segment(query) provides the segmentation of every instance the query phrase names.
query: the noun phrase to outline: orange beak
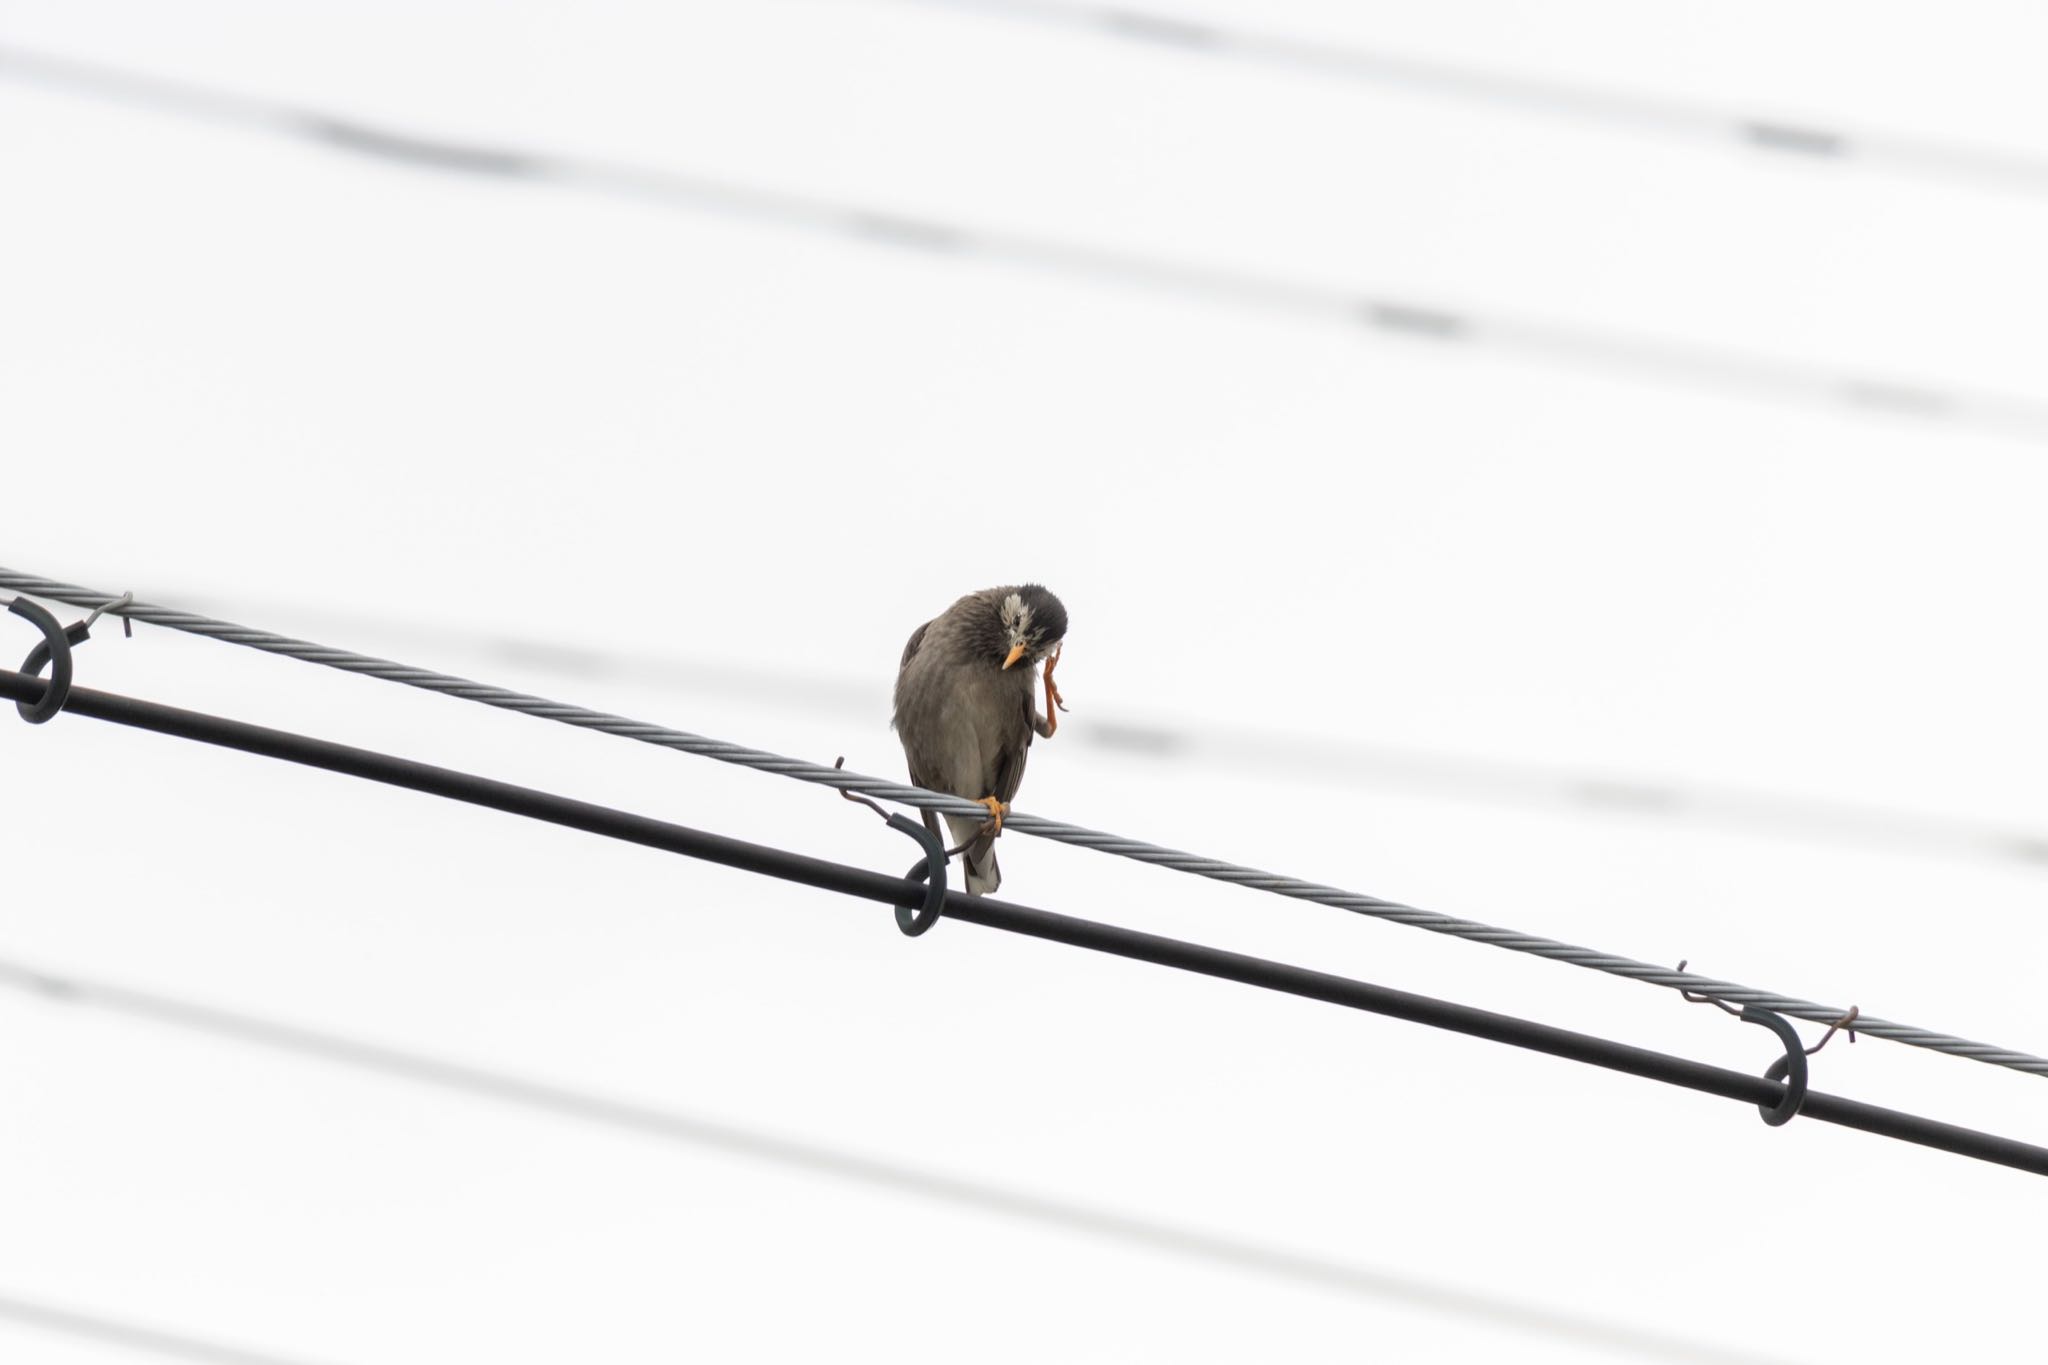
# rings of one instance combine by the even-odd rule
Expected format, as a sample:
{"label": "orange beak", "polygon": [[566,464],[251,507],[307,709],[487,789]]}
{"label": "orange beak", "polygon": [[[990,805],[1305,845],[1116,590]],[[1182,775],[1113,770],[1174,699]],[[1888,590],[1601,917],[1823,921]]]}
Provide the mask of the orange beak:
{"label": "orange beak", "polygon": [[1012,647],[1002,666],[1005,671],[1020,660],[1026,651],[1026,647],[1022,644],[1017,644]]}

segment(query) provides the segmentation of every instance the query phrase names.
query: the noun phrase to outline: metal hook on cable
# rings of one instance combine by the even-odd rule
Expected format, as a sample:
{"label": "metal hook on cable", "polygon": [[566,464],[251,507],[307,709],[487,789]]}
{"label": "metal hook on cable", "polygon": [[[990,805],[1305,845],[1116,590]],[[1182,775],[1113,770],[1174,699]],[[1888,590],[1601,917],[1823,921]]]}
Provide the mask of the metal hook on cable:
{"label": "metal hook on cable", "polygon": [[[94,608],[78,627],[83,632],[96,623],[102,614],[111,611],[119,612],[133,604],[134,598],[132,591],[126,591],[119,597]],[[125,638],[132,638],[132,620],[124,615],[121,619]]]}
{"label": "metal hook on cable", "polygon": [[45,665],[50,665],[50,675],[42,696],[34,702],[17,701],[17,709],[22,718],[32,724],[44,724],[62,709],[70,693],[73,675],[71,644],[86,637],[83,622],[66,630],[46,609],[24,597],[17,597],[9,604],[8,611],[33,623],[45,638],[32,649],[24,661],[20,672],[38,677]]}
{"label": "metal hook on cable", "polygon": [[[1819,1052],[1839,1031],[1843,1031],[1852,1045],[1856,1040],[1855,1022],[1860,1016],[1860,1006],[1852,1005],[1842,1016],[1830,1023],[1827,1031],[1817,1043],[1810,1047],[1803,1048],[1804,1054],[1810,1056]],[[1740,1017],[1744,1011],[1711,996],[1688,991],[1681,987],[1680,994],[1688,1003],[1710,1004],[1726,1013]],[[1681,960],[1677,965],[1677,971],[1684,972],[1687,968],[1687,960]]]}
{"label": "metal hook on cable", "polygon": [[[947,889],[946,871],[950,856],[939,837],[920,822],[885,810],[871,799],[847,789],[840,789],[843,798],[868,807],[892,827],[914,839],[925,849],[925,855],[904,874],[907,880],[926,882],[924,903],[920,911],[901,906],[895,907],[896,922],[903,935],[915,937],[929,930],[942,916]],[[843,755],[835,760],[834,768],[842,768],[844,760]]]}
{"label": "metal hook on cable", "polygon": [[[1728,1014],[1741,1016],[1743,1011],[1711,996],[1691,992],[1680,987],[1680,995],[1687,1003],[1710,1004]],[[1687,970],[1687,960],[1681,960],[1677,965],[1677,970],[1682,973]]]}
{"label": "metal hook on cable", "polygon": [[1853,1004],[1844,1015],[1832,1023],[1819,1042],[1804,1051],[1809,1055],[1817,1054],[1832,1038],[1838,1030],[1844,1032],[1851,1045],[1856,1041],[1856,1030],[1854,1025],[1860,1014],[1860,1007]]}

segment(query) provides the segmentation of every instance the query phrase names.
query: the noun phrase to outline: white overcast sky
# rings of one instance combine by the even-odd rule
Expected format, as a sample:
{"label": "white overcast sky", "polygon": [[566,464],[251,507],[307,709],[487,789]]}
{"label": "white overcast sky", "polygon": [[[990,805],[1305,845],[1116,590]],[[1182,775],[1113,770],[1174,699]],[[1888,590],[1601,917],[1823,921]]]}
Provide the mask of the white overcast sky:
{"label": "white overcast sky", "polygon": [[[2040,1053],[2046,864],[2012,848],[2048,833],[2043,503],[2048,500],[2048,97],[2036,7],[1182,0],[1150,13],[1478,78],[1379,82],[1114,32],[1085,6],[849,0],[291,4],[14,0],[0,11],[0,563],[894,777],[887,690],[906,634],[968,588],[1037,578],[1070,606],[1062,733],[1035,751],[1019,808]],[[309,1365],[717,1359],[1909,1362],[2032,1358],[2044,1190],[2036,1178],[1803,1120],[1773,1131],[1743,1106],[1381,1019],[953,924],[910,942],[874,907],[350,780],[68,718],[0,731],[8,873],[0,952],[0,1359],[95,1364],[163,1355]],[[80,683],[310,732],[894,872],[912,846],[822,790],[143,627],[81,648]],[[1004,840],[1006,895],[1761,1072],[1772,1040],[1664,991],[1019,837]],[[1818,1088],[2048,1142],[2042,1081],[1867,1039],[1814,1060]],[[238,113],[275,106],[714,186],[711,198],[446,173],[270,131]],[[31,54],[242,97],[204,112],[56,79]],[[1349,295],[1461,315],[1466,339],[1400,335],[1323,303]],[[963,250],[818,227],[842,209],[969,231]],[[1740,120],[1846,135],[1849,157],[1744,144]],[[1871,391],[1944,395],[1934,415],[1848,401]],[[21,990],[22,967],[115,994]]]}

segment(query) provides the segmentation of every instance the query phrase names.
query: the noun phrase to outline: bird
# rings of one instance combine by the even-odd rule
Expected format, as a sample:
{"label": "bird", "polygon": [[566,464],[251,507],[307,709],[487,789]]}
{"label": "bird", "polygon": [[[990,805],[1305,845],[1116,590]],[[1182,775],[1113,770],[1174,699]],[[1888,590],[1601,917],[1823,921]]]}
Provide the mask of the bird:
{"label": "bird", "polygon": [[[895,686],[893,725],[903,746],[912,784],[986,805],[991,813],[986,820],[946,814],[953,844],[962,845],[969,894],[993,893],[1002,882],[993,846],[1009,804],[1020,786],[1032,737],[1052,738],[1064,705],[1052,677],[1069,623],[1065,607],[1051,591],[1036,583],[971,592],[914,631],[904,649]],[[1044,662],[1045,714],[1036,711],[1033,679]],[[928,829],[938,834],[933,811],[922,812]]]}

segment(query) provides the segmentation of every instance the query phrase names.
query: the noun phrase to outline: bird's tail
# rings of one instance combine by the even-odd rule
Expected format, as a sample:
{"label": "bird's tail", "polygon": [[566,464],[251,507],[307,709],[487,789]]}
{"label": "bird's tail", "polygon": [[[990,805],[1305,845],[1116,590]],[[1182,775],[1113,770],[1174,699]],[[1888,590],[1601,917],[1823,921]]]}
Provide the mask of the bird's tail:
{"label": "bird's tail", "polygon": [[965,876],[965,888],[969,894],[979,895],[993,893],[1001,885],[1001,876],[994,848],[995,835],[984,820],[947,815],[945,819],[955,845],[965,843],[962,854]]}

